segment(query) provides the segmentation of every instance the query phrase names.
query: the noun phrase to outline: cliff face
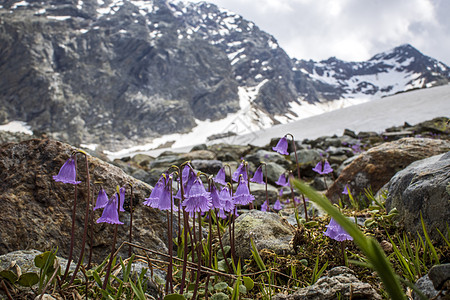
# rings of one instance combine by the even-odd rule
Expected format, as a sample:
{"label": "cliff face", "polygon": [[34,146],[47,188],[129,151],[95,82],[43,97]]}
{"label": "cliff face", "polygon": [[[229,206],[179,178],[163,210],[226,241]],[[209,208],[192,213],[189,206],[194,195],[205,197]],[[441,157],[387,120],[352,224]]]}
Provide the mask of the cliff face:
{"label": "cliff face", "polygon": [[[74,144],[95,143],[112,150],[140,143],[163,134],[188,131],[196,125],[196,120],[217,120],[241,109],[242,91],[253,87],[256,93],[250,100],[251,109],[270,116],[288,114],[292,104],[305,100],[312,102],[333,100],[358,94],[383,95],[415,87],[425,87],[448,82],[449,75],[448,67],[429,58],[427,62],[439,66],[431,69],[429,64],[420,63],[412,70],[398,70],[392,57],[373,57],[379,63],[375,69],[371,63],[359,63],[356,69],[352,63],[329,61],[317,62],[292,60],[278,45],[274,38],[240,16],[207,3],[189,3],[158,0],[146,1],[99,0],[27,1],[7,0],[0,7],[0,123],[15,120],[26,121],[33,129]],[[363,78],[358,79],[360,88],[349,88],[349,82],[354,78],[351,71],[366,68],[371,75],[393,72],[405,72],[418,80],[413,84],[402,83],[398,88],[377,87],[370,89],[364,87],[374,85]],[[424,56],[409,45],[411,51],[402,53],[403,66],[412,60],[407,58],[413,53],[416,64]]]}

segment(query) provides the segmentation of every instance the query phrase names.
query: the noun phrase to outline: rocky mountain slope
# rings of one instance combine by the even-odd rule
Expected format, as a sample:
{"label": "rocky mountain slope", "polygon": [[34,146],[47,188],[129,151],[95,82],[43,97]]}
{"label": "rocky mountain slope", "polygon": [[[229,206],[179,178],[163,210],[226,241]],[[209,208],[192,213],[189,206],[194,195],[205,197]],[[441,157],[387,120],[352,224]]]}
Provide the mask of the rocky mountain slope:
{"label": "rocky mountain slope", "polygon": [[0,2],[0,123],[16,120],[26,121],[36,131],[46,132],[53,137],[75,144],[83,143],[95,143],[111,150],[142,143],[160,135],[177,132],[188,132],[200,121],[221,119],[234,112],[246,111],[245,125],[263,128],[301,118],[301,103],[322,103],[333,100],[355,98],[375,98],[415,88],[427,87],[449,83],[450,67],[422,54],[408,44],[375,56],[367,62],[344,62],[333,58],[319,62],[291,59],[279,46],[275,38],[259,29],[254,23],[212,4],[157,0],[59,0],[6,0]]}

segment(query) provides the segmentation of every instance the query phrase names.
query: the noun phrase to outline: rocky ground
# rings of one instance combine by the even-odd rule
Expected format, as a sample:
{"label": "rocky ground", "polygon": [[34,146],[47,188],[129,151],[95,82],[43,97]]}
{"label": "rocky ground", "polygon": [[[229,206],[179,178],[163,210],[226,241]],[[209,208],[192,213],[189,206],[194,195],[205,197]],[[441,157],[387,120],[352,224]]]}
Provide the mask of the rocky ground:
{"label": "rocky ground", "polygon": [[[420,124],[389,128],[383,133],[345,131],[342,136],[323,137],[313,140],[296,141],[296,147],[302,179],[324,193],[335,203],[341,201],[349,207],[344,212],[351,214],[361,226],[375,214],[366,209],[368,200],[365,189],[370,188],[374,194],[382,190],[387,190],[386,215],[394,206],[398,211],[396,227],[414,234],[421,229],[419,211],[432,238],[438,245],[440,236],[436,229],[447,232],[445,221],[450,220],[450,135],[449,118],[438,118]],[[4,133],[0,133],[0,160],[2,216],[0,220],[0,255],[31,249],[43,251],[59,246],[58,255],[67,258],[70,236],[71,211],[74,188],[51,180],[74,149],[69,145],[48,139],[30,139],[28,135]],[[189,160],[195,169],[213,175],[227,163],[234,172],[242,158],[247,161],[253,173],[262,162],[267,165],[269,205],[273,206],[281,191],[275,182],[282,173],[292,170],[296,175],[294,149],[290,144],[288,157],[272,151],[278,140],[273,140],[270,145],[259,147],[248,145],[198,145],[187,153],[166,152],[156,157],[138,155],[108,162],[102,153],[92,153],[88,160],[92,182],[102,182],[110,195],[116,185],[125,186],[131,184],[134,188],[134,205],[133,242],[161,252],[167,252],[166,214],[142,204],[161,174],[173,165],[179,165]],[[236,224],[236,234],[240,241],[236,253],[244,259],[250,259],[250,235],[264,258],[277,263],[279,268],[295,265],[304,259],[313,265],[315,256],[319,255],[321,265],[329,261],[329,266],[315,286],[304,287],[290,296],[281,293],[273,299],[334,299],[336,294],[347,295],[358,290],[363,299],[382,299],[382,287],[371,272],[345,268],[336,253],[336,246],[321,235],[329,219],[319,211],[311,208],[310,215],[314,213],[319,223],[301,231],[297,226],[292,207],[291,190],[285,187],[281,199],[285,207],[277,213],[262,213],[258,210],[242,210]],[[108,226],[100,225],[95,228],[93,250],[95,261],[100,261],[107,255],[112,231]],[[79,208],[76,218],[77,229],[82,227],[87,191],[83,182],[78,188]],[[126,225],[119,230],[119,241],[126,240],[130,217],[130,192],[126,193],[125,211],[120,218]],[[252,183],[249,188],[256,198],[255,205],[259,210],[266,197],[264,186]],[[392,253],[392,246],[380,230],[369,226],[366,233],[376,237],[388,253]],[[326,176],[316,174],[312,169],[326,157],[334,171]],[[341,193],[346,183],[361,208],[357,211]],[[450,276],[447,268],[440,282],[427,295],[437,295],[436,289],[446,289],[443,284]],[[444,245],[441,249],[441,263],[450,263],[450,249]],[[79,177],[85,179],[84,158],[79,157]],[[82,234],[80,229],[75,232],[78,240],[74,252],[78,256]],[[311,275],[311,268],[304,267],[304,274]],[[15,259],[4,256],[0,256],[1,261]],[[349,251],[357,251],[356,247],[349,245]],[[428,288],[437,280],[428,280]],[[249,270],[256,267],[249,264]],[[350,292],[350,283],[354,289]]]}

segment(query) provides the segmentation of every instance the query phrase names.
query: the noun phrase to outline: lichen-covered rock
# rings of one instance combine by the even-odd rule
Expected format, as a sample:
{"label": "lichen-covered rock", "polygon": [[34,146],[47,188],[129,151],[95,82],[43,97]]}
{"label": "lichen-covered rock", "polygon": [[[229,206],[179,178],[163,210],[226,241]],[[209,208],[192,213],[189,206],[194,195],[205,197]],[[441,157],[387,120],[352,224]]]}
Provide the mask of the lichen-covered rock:
{"label": "lichen-covered rock", "polygon": [[[53,181],[52,176],[58,174],[60,168],[70,156],[74,150],[71,146],[57,141],[36,139],[17,143],[4,144],[0,148],[0,202],[2,206],[2,216],[0,220],[0,254],[23,249],[35,249],[43,251],[58,247],[58,256],[67,257],[70,243],[71,214],[74,200],[74,185]],[[140,204],[151,192],[150,186],[127,175],[120,169],[94,157],[88,156],[91,181],[101,181],[108,195],[112,195],[117,185],[127,187],[125,205],[129,206],[130,198],[130,190],[127,184],[132,184],[134,193],[133,241],[146,247],[157,251],[166,252],[167,246],[166,214]],[[85,184],[86,180],[85,161],[82,155],[78,155],[78,180],[83,181],[78,186],[78,201],[76,218],[75,243],[74,257],[77,258],[80,251],[83,229],[87,190]],[[110,250],[112,239],[113,225],[103,223],[94,225],[94,259],[98,261],[104,259]],[[125,213],[120,213],[120,220],[126,224],[119,226],[118,243],[128,239],[128,235],[130,220],[129,207]],[[94,198],[96,198],[99,186],[94,184]],[[101,211],[97,210],[94,216],[95,220],[100,217]]]}
{"label": "lichen-covered rock", "polygon": [[406,230],[413,234],[417,232],[422,233],[422,227],[420,215],[422,215],[429,235],[436,240],[443,242],[436,228],[445,233],[447,229],[447,224],[450,219],[450,195],[446,189],[450,181],[450,152],[427,158],[413,163],[403,170],[397,173],[389,182],[387,186],[388,192],[386,203],[387,209],[397,208],[398,212],[398,218],[405,227]]}
{"label": "lichen-covered rock", "polygon": [[[271,250],[278,254],[287,254],[293,252],[290,242],[294,234],[294,228],[278,215],[270,212],[264,212],[257,210],[251,210],[240,215],[235,222],[235,251],[237,256],[243,258],[251,258],[251,239],[252,237],[258,250],[267,249]],[[227,232],[224,236],[224,243],[229,245],[229,236]]]}
{"label": "lichen-covered rock", "polygon": [[374,194],[399,171],[403,169],[413,162],[419,160],[448,151],[450,150],[450,142],[445,140],[422,138],[405,138],[397,141],[385,143],[372,148],[356,157],[340,174],[338,178],[326,194],[328,198],[333,201],[337,201],[346,184],[350,184],[351,191],[355,195],[364,195],[364,189],[371,187]]}
{"label": "lichen-covered rock", "polygon": [[370,299],[375,300],[382,299],[381,297],[370,284],[361,282],[355,275],[353,271],[346,267],[342,266],[340,267],[336,267],[330,270],[327,276],[319,278],[315,284],[301,289],[290,295],[278,294],[271,298],[274,300],[326,300],[337,299],[336,295],[340,294],[345,299],[351,297],[351,299]]}

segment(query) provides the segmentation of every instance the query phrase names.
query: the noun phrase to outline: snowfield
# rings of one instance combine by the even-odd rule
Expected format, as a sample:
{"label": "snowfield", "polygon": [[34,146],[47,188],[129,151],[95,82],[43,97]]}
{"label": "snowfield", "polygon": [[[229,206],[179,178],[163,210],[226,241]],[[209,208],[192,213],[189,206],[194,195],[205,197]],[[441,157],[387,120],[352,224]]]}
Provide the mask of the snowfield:
{"label": "snowfield", "polygon": [[[281,137],[288,133],[292,133],[297,141],[306,138],[312,139],[322,136],[341,135],[346,128],[356,132],[365,131],[381,132],[388,127],[402,125],[406,122],[413,124],[439,117],[450,117],[450,85],[436,87],[418,90],[399,94],[358,104],[284,124],[274,126],[270,128],[258,130],[254,128],[249,132],[226,138],[209,141],[205,139],[212,134],[224,132],[225,121],[221,120],[216,122],[200,122],[193,132],[183,135],[173,135],[165,136],[150,144],[135,147],[117,152],[108,152],[107,154],[110,159],[120,158],[126,156],[131,156],[140,153],[156,156],[164,151],[187,152],[196,144],[207,143],[252,144],[258,146],[263,146],[268,144],[272,138]],[[228,121],[234,120],[234,124],[243,123],[249,121],[244,119],[245,115],[236,115],[228,117]],[[172,148],[168,148],[151,150],[151,147],[155,147],[165,142],[176,141]],[[305,113],[313,111],[311,107],[305,106]],[[301,106],[295,109],[300,113]]]}

